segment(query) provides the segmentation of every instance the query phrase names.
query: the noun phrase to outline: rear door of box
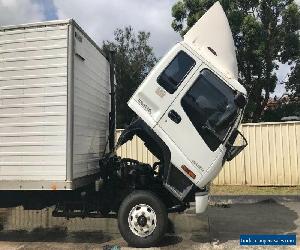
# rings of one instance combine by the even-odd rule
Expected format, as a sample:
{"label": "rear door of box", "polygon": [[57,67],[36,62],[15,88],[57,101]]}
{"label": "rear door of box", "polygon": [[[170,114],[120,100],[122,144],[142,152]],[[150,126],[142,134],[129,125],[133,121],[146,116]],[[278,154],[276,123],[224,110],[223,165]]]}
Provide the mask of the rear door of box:
{"label": "rear door of box", "polygon": [[67,101],[67,45],[68,25],[33,27],[0,31],[0,181],[36,181],[66,181],[66,123]]}
{"label": "rear door of box", "polygon": [[99,170],[99,160],[103,153],[107,142],[108,134],[108,129],[110,106],[110,99],[109,64],[107,60],[89,39],[77,28],[75,28],[74,49],[74,116],[73,120],[74,124],[73,136],[73,179],[75,179],[97,173]]}

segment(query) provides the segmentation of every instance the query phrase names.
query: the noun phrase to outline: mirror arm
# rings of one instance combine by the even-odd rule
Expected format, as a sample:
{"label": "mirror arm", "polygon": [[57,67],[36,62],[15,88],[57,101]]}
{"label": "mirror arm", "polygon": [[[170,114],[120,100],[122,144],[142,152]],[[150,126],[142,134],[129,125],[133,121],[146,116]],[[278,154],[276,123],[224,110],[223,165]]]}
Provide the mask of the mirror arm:
{"label": "mirror arm", "polygon": [[238,155],[248,144],[248,142],[244,136],[241,132],[237,130],[238,133],[243,139],[244,144],[240,146],[235,146],[230,143],[227,142],[226,145],[227,146],[229,147],[226,152],[225,157],[227,161],[230,161]]}

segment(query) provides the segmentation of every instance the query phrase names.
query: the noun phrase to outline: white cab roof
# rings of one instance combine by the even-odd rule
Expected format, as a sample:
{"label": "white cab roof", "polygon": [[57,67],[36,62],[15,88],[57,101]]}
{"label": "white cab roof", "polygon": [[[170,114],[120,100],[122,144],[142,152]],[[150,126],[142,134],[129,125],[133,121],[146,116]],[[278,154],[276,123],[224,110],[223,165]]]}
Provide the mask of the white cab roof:
{"label": "white cab roof", "polygon": [[238,68],[237,63],[234,43],[231,30],[226,16],[220,3],[216,2],[194,25],[184,36],[184,42],[186,43],[198,53],[224,74],[227,78],[237,80],[238,78]]}

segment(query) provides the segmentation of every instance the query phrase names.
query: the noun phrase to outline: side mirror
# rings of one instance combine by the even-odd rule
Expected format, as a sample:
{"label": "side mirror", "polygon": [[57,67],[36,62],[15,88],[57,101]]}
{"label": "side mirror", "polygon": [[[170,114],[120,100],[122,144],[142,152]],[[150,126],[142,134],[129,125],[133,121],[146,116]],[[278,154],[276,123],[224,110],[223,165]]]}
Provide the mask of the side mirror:
{"label": "side mirror", "polygon": [[247,103],[247,101],[245,97],[242,93],[239,93],[235,96],[234,101],[238,108],[243,109]]}

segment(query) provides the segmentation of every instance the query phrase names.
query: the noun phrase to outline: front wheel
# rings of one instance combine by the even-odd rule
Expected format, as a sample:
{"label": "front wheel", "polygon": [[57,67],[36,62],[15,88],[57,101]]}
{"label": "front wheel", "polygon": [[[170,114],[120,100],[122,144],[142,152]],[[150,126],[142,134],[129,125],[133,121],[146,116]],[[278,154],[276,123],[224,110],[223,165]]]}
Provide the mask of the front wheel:
{"label": "front wheel", "polygon": [[161,239],[165,233],[167,228],[168,220],[166,209],[163,203],[156,195],[151,192],[147,191],[134,191],[125,198],[120,207],[118,214],[118,224],[120,232],[123,237],[128,243],[130,246],[139,247],[148,247],[155,246]]}

